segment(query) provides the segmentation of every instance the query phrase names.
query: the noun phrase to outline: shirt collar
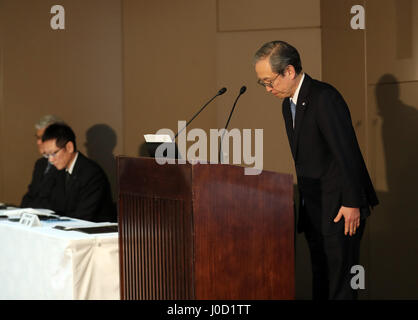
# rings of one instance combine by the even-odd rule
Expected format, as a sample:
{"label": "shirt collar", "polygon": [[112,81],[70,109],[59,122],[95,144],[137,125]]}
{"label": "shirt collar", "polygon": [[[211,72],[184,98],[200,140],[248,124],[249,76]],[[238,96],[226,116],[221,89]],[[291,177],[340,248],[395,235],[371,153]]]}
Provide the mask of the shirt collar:
{"label": "shirt collar", "polygon": [[294,94],[290,99],[296,106],[297,104],[298,97],[305,75],[304,73],[303,73],[298,85],[298,86]]}
{"label": "shirt collar", "polygon": [[65,170],[71,175],[73,171],[76,161],[78,157],[78,152],[76,152],[76,154],[72,162],[72,163],[68,169]]}

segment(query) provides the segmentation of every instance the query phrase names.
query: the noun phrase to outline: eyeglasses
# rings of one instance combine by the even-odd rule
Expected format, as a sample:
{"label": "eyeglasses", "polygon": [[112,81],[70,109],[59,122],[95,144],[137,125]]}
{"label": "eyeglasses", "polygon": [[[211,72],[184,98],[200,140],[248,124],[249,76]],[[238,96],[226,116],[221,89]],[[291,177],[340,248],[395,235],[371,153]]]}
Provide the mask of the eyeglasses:
{"label": "eyeglasses", "polygon": [[273,88],[273,84],[276,80],[280,74],[277,74],[275,78],[271,80],[263,81],[260,79],[258,79],[257,83],[262,86],[264,87],[268,87]]}
{"label": "eyeglasses", "polygon": [[43,154],[43,157],[47,159],[51,158],[55,158],[59,152],[60,151],[65,148],[60,148],[60,149],[52,153],[48,154]]}

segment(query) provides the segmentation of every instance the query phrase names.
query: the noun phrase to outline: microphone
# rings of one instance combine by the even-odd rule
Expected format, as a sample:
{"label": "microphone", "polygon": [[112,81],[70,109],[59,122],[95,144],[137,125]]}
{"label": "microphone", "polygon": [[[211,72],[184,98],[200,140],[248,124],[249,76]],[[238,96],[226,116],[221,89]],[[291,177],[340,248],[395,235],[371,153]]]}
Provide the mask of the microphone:
{"label": "microphone", "polygon": [[222,163],[223,158],[222,153],[222,144],[225,133],[230,121],[235,108],[238,100],[242,94],[246,92],[246,86],[242,86],[240,89],[239,95],[237,97],[233,105],[233,107],[230,113],[227,121],[225,127],[224,131],[222,135],[220,146],[219,155],[220,162]]}
{"label": "microphone", "polygon": [[224,87],[220,89],[217,94],[213,97],[197,112],[190,120],[186,122],[186,124],[175,136],[173,140],[175,141],[175,140],[180,133],[197,117],[204,108],[218,96],[222,95],[228,90]]}

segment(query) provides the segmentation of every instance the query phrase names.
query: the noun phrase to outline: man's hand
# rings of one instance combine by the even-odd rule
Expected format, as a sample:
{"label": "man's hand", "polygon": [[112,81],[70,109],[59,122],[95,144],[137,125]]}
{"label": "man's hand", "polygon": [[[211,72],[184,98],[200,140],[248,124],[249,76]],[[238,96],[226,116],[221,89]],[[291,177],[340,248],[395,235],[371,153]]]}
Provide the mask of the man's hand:
{"label": "man's hand", "polygon": [[354,208],[341,206],[341,207],[334,221],[336,224],[343,217],[344,217],[345,223],[345,229],[344,233],[346,236],[348,232],[351,236],[355,234],[356,230],[360,225],[360,212],[359,208]]}

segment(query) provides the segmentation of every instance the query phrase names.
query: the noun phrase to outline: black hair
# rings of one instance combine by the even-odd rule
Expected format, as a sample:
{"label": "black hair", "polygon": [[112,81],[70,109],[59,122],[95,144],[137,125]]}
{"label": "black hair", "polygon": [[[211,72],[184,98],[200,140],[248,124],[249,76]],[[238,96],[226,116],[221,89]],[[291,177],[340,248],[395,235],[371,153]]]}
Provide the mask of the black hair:
{"label": "black hair", "polygon": [[73,131],[68,125],[61,123],[54,123],[47,127],[42,137],[42,141],[44,142],[50,140],[56,140],[56,145],[60,148],[64,148],[68,142],[72,142],[74,146],[74,151],[76,151],[76,139],[75,135]]}

